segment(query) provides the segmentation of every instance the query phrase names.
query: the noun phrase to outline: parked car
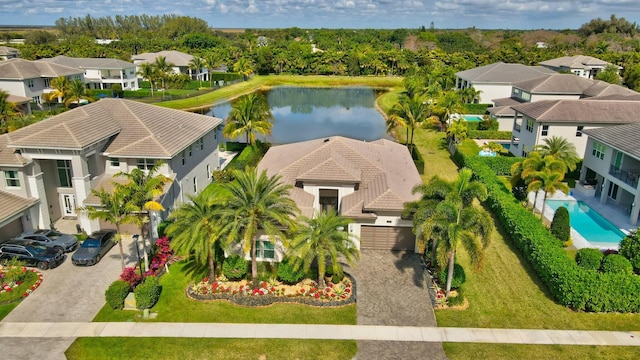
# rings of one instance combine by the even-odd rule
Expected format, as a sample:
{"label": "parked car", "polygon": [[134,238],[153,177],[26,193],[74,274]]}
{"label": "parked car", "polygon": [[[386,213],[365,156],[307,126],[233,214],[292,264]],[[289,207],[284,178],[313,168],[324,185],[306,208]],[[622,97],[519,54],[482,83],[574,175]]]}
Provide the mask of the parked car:
{"label": "parked car", "polygon": [[19,240],[8,240],[0,245],[0,262],[6,264],[10,259],[15,258],[19,260],[24,261],[27,266],[36,266],[41,269],[44,270],[56,267],[64,261],[65,257],[63,253],[57,249],[45,246],[33,241]]}
{"label": "parked car", "polygon": [[115,231],[108,230],[110,231],[98,231],[93,233],[86,239],[82,243],[76,252],[72,256],[72,263],[75,265],[96,265],[101,259],[115,244]]}
{"label": "parked car", "polygon": [[73,235],[65,234],[49,229],[40,229],[26,232],[15,238],[18,239],[32,240],[48,247],[51,247],[62,250],[64,252],[73,252],[78,246],[78,239]]}

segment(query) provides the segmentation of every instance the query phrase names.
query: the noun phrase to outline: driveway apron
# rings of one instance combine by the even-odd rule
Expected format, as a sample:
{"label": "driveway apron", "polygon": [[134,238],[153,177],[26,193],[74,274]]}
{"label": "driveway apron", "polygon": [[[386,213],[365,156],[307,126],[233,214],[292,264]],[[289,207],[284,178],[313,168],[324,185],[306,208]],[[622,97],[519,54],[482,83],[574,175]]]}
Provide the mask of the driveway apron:
{"label": "driveway apron", "polygon": [[[356,278],[357,312],[357,325],[379,325],[435,327],[437,324],[428,291],[429,279],[421,264],[419,255],[411,252],[395,252],[375,250],[363,250],[361,258],[354,269],[347,270]],[[441,343],[377,341],[358,341],[358,348],[357,359],[446,359]]]}

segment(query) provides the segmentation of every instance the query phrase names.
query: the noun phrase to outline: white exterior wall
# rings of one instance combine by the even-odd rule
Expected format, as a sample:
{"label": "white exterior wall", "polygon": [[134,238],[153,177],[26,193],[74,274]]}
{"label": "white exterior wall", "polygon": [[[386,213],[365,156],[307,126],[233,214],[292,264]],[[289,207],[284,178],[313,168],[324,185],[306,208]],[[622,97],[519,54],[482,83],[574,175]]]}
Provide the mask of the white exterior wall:
{"label": "white exterior wall", "polygon": [[469,83],[474,87],[476,91],[481,91],[479,98],[479,103],[486,104],[493,104],[493,99],[506,98],[511,96],[511,84],[479,84]]}
{"label": "white exterior wall", "polygon": [[26,83],[22,81],[18,81],[0,80],[0,89],[4,90],[10,94],[20,96],[27,96],[27,90],[26,92],[27,87]]}
{"label": "white exterior wall", "polygon": [[311,184],[303,183],[303,190],[313,195],[314,197],[314,202],[313,206],[314,210],[318,211],[322,210],[318,199],[320,198],[319,193],[320,189],[338,190],[338,209],[341,209],[342,199],[345,196],[352,194],[355,190],[355,184],[338,186],[328,186],[315,184]]}
{"label": "white exterior wall", "polygon": [[[587,144],[587,135],[577,136],[577,127],[581,124],[575,123],[551,123],[547,124],[534,121],[533,132],[526,131],[526,125],[527,117],[522,118],[522,125],[519,133],[513,130],[512,135],[520,139],[518,148],[511,147],[510,152],[517,156],[522,156],[522,151],[529,153],[537,145],[544,144],[544,139],[555,136],[564,138],[575,145],[576,151],[579,155],[584,154]],[[588,126],[584,126],[583,130],[613,125],[615,124],[592,124]],[[543,125],[549,125],[547,136],[542,136],[542,131]]]}
{"label": "white exterior wall", "polygon": [[582,97],[578,94],[537,94],[533,93],[535,94],[531,94],[531,98],[530,102],[534,102],[544,100],[577,100],[581,98]]}

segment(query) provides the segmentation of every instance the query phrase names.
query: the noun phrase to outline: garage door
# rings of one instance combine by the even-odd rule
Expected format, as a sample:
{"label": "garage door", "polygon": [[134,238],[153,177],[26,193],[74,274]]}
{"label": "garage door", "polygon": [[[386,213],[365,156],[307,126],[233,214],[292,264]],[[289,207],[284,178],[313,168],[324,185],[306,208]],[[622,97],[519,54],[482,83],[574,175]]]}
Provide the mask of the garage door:
{"label": "garage door", "polygon": [[3,242],[11,238],[21,234],[23,230],[21,218],[15,220],[0,228],[0,242]]}
{"label": "garage door", "polygon": [[415,248],[415,236],[410,227],[397,227],[379,226],[361,225],[361,249],[388,250],[409,250],[413,251]]}
{"label": "garage door", "polygon": [[[129,224],[121,224],[120,227],[120,231],[121,233],[130,235],[139,233],[140,232],[140,228],[135,225]],[[100,225],[99,225],[101,230],[116,230],[116,226],[110,223],[103,220],[100,220]]]}

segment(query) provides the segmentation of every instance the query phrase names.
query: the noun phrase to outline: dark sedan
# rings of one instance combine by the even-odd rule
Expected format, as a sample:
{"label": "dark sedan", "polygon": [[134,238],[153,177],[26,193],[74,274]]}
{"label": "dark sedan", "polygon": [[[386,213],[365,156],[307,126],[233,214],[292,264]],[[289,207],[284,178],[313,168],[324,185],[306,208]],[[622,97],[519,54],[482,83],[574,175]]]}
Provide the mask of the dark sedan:
{"label": "dark sedan", "polygon": [[115,244],[115,231],[99,231],[93,233],[86,239],[83,242],[78,249],[72,256],[72,263],[75,265],[94,265],[98,263]]}
{"label": "dark sedan", "polygon": [[12,258],[16,258],[21,261],[24,261],[27,266],[36,266],[40,269],[44,270],[56,267],[64,261],[65,257],[62,252],[56,249],[44,246],[35,242],[28,242],[24,240],[17,241],[15,240],[10,240],[0,245],[0,263],[5,264]]}

